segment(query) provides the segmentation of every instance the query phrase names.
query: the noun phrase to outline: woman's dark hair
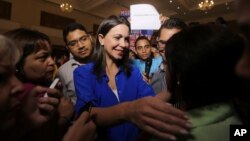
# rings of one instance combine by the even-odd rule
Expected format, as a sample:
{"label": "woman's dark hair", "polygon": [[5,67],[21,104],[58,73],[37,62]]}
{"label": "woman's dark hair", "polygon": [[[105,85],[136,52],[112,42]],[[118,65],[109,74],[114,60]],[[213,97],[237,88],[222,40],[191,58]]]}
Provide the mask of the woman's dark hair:
{"label": "woman's dark hair", "polygon": [[51,42],[48,36],[38,31],[28,29],[24,28],[17,28],[19,29],[12,30],[5,33],[3,34],[6,36],[12,39],[21,50],[22,51],[22,55],[16,66],[17,72],[16,74],[19,79],[24,82],[26,81],[25,74],[23,71],[23,67],[27,56],[33,53],[36,53],[42,49],[49,49],[51,46]]}
{"label": "woman's dark hair", "polygon": [[172,37],[166,44],[166,57],[168,66],[172,79],[173,84],[170,89],[174,94],[177,85],[181,91],[181,95],[184,101],[193,106],[190,107],[197,107],[217,102],[224,102],[228,100],[237,93],[238,84],[239,80],[235,73],[235,66],[242,54],[244,49],[244,42],[242,38],[237,34],[228,29],[221,26],[213,25],[198,25],[185,30],[184,30],[177,34]]}
{"label": "woman's dark hair", "polygon": [[[101,76],[102,71],[105,71],[106,62],[105,59],[105,52],[98,39],[98,35],[100,34],[104,36],[105,37],[108,32],[113,28],[118,25],[123,24],[128,25],[126,26],[130,27],[129,22],[124,18],[120,18],[116,16],[112,15],[103,21],[100,25],[97,31],[97,37],[95,41],[95,46],[93,52],[94,63],[95,61],[94,70],[94,75],[95,73],[97,77],[100,78]],[[118,62],[116,62],[122,66],[127,76],[129,76],[131,72],[131,65],[129,59],[129,49],[126,49],[126,50],[122,59]]]}

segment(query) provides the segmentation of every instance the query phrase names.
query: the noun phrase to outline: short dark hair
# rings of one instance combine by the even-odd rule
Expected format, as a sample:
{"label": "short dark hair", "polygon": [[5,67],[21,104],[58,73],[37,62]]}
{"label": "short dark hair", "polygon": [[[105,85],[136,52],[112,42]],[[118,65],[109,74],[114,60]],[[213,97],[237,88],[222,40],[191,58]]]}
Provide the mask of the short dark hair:
{"label": "short dark hair", "polygon": [[164,22],[161,26],[158,32],[158,37],[160,34],[162,29],[166,28],[167,29],[171,29],[176,28],[182,30],[187,28],[188,27],[186,23],[182,20],[178,18],[171,18],[165,21]]}
{"label": "short dark hair", "polygon": [[[46,49],[51,48],[51,42],[48,36],[45,34],[41,32],[24,28],[18,28],[4,33],[5,36],[11,38],[21,50],[22,52],[21,58],[20,59],[16,65],[16,69],[18,70],[16,74],[19,79],[23,82],[24,82],[28,81],[26,77],[23,72],[24,72],[23,68],[25,63],[25,59],[31,54],[35,52],[35,53],[43,49]],[[50,44],[46,44],[47,41]]]}
{"label": "short dark hair", "polygon": [[137,43],[137,42],[141,40],[145,40],[148,41],[149,45],[150,44],[150,40],[145,36],[139,36],[136,40],[134,46],[135,44],[135,48]]}
{"label": "short dark hair", "polygon": [[71,23],[67,25],[63,30],[63,39],[66,44],[67,44],[67,39],[66,38],[69,33],[70,32],[71,32],[78,29],[83,31],[87,33],[88,33],[86,29],[82,24],[78,23]]}

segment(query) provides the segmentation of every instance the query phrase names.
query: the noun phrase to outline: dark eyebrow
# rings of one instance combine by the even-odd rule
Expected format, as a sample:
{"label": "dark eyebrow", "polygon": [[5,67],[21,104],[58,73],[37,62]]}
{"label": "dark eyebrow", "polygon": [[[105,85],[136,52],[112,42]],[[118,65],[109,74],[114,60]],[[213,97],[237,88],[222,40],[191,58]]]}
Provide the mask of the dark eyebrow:
{"label": "dark eyebrow", "polygon": [[79,37],[79,38],[68,41],[68,44],[70,42],[74,42],[79,40],[80,39],[86,37],[90,37],[88,36],[90,35],[86,34]]}
{"label": "dark eyebrow", "polygon": [[38,55],[42,54],[43,56],[45,54],[46,55],[51,53],[51,51],[47,50],[42,50],[42,51],[38,53]]}
{"label": "dark eyebrow", "polygon": [[114,34],[114,36],[118,36],[122,37],[122,34]]}

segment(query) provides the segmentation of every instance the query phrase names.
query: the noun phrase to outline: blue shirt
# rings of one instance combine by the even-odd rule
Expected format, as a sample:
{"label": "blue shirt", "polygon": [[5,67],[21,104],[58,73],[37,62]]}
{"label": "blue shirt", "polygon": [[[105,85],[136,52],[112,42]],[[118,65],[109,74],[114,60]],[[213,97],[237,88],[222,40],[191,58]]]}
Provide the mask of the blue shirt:
{"label": "blue shirt", "polygon": [[[163,61],[161,56],[154,58],[152,58],[152,64],[150,70],[150,74],[148,75],[152,77],[153,74],[157,71],[158,71],[160,66],[162,62]],[[134,66],[135,64],[139,69],[141,73],[145,72],[145,61],[144,61],[140,59],[133,59]]]}
{"label": "blue shirt", "polygon": [[[118,72],[115,78],[119,100],[117,98],[111,89],[108,84],[108,77],[104,72],[101,80],[98,80],[95,74],[93,74],[93,69],[94,63],[90,63],[83,66],[78,67],[74,72],[74,80],[77,96],[76,111],[78,115],[80,110],[87,102],[91,102],[94,106],[99,107],[108,107],[124,102],[128,101],[132,101],[146,96],[154,96],[155,94],[151,86],[148,85],[142,78],[140,72],[137,67],[133,66],[131,72],[131,76],[127,77],[123,69],[120,67]],[[137,138],[139,133],[139,129],[132,123],[127,122],[115,126],[103,129],[103,127],[101,131],[98,135],[99,140],[118,141],[133,141]]]}

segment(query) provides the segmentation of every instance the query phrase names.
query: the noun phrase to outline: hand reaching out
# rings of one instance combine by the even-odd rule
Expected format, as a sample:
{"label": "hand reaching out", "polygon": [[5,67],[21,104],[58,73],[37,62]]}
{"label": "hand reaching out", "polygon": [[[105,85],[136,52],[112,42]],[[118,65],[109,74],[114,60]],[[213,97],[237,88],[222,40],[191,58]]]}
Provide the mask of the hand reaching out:
{"label": "hand reaching out", "polygon": [[131,102],[125,112],[127,114],[126,116],[129,120],[135,124],[141,129],[155,136],[165,139],[171,140],[175,140],[175,135],[182,134],[188,134],[188,129],[191,128],[191,124],[188,121],[188,119],[186,113],[175,108],[170,104],[164,101],[157,97],[146,97],[141,99]]}
{"label": "hand reaching out", "polygon": [[[60,95],[59,91],[55,89],[50,89],[39,86],[36,86],[29,94],[24,100],[23,105],[23,117],[27,120],[27,124],[30,125],[31,128],[34,128],[39,127],[48,121],[55,112],[56,108],[57,107],[59,103],[59,99]],[[50,97],[37,97],[38,94],[44,93],[47,92],[49,96]]]}
{"label": "hand reaching out", "polygon": [[61,97],[60,99],[60,103],[58,107],[59,119],[59,126],[62,126],[66,123],[71,121],[69,120],[73,117],[74,113],[74,106],[70,98],[66,97],[68,98],[64,97]]}
{"label": "hand reaching out", "polygon": [[167,17],[162,14],[160,14],[159,18],[162,25],[167,19],[168,21],[169,17]]}
{"label": "hand reaching out", "polygon": [[69,129],[68,131],[65,135],[63,139],[63,141],[94,141],[96,136],[96,126],[93,121],[92,121],[88,112],[83,112],[80,116]]}

